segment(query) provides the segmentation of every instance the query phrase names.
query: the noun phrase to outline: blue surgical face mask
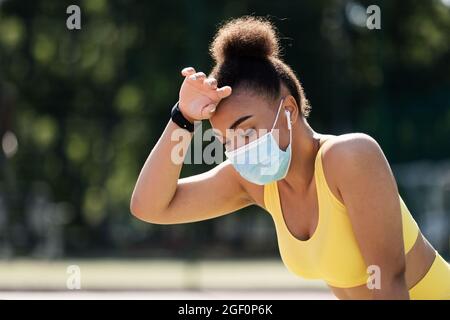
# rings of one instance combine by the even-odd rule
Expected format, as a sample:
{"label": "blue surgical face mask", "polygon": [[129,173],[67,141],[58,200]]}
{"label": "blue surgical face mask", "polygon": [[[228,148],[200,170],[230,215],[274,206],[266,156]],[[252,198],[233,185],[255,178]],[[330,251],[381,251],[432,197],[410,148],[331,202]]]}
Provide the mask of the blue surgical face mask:
{"label": "blue surgical face mask", "polygon": [[247,180],[258,185],[263,185],[275,181],[283,179],[287,175],[290,164],[291,158],[292,131],[289,111],[285,110],[290,137],[289,144],[285,151],[281,150],[274,136],[274,131],[284,98],[281,101],[272,129],[267,133],[255,140],[234,150],[229,151],[225,151],[225,154],[239,174]]}

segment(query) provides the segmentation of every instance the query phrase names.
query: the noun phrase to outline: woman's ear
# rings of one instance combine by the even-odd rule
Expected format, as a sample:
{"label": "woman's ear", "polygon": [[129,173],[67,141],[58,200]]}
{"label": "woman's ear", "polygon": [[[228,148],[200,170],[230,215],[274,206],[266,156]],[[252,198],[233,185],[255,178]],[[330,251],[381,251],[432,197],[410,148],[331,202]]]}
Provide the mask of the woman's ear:
{"label": "woman's ear", "polygon": [[299,108],[295,99],[292,95],[288,95],[285,99],[284,106],[285,110],[289,111],[290,115],[291,123],[293,124],[296,122],[299,115]]}

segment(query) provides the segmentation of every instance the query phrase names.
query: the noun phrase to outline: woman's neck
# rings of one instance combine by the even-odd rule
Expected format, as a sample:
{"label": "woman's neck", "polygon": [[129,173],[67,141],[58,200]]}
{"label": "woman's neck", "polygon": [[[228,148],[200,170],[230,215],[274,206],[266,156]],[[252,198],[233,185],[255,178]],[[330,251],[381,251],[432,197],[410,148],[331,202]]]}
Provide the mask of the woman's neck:
{"label": "woman's neck", "polygon": [[287,187],[300,192],[307,190],[311,184],[314,174],[314,168],[316,156],[319,149],[320,148],[321,134],[317,133],[312,129],[304,118],[300,117],[294,124],[292,127],[292,136],[291,147],[292,151],[290,167],[287,175],[283,180]]}

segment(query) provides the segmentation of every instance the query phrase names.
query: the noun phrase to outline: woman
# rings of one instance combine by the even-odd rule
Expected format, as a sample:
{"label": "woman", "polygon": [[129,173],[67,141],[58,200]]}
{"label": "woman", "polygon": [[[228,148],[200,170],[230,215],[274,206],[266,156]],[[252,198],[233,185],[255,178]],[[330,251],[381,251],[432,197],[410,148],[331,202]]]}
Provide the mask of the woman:
{"label": "woman", "polygon": [[[275,28],[266,20],[253,17],[244,17],[228,22],[219,29],[209,50],[216,63],[209,77],[193,68],[184,68],[182,74],[185,78],[180,90],[179,103],[172,109],[172,116],[158,142],[151,152],[138,178],[131,201],[131,211],[138,218],[151,223],[170,224],[199,221],[223,215],[253,204],[260,206],[270,213],[275,223],[279,248],[283,262],[290,271],[305,278],[323,279],[339,299],[450,299],[450,270],[448,265],[423,236],[399,194],[394,178],[384,154],[374,139],[359,133],[336,136],[316,133],[309,125],[307,119],[310,108],[299,81],[289,66],[280,59],[278,41]],[[170,138],[176,129],[185,132],[182,142],[186,148],[191,140],[194,121],[208,119],[225,148],[228,159],[207,172],[179,180],[182,165],[171,161],[172,149],[180,143]],[[254,150],[269,149],[268,153],[255,161]]]}

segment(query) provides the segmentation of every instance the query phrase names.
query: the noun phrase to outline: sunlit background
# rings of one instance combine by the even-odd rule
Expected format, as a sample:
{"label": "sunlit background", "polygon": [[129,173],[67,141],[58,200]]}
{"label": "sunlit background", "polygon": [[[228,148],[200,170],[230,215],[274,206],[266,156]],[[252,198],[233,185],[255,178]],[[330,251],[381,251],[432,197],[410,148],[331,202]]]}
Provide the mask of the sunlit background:
{"label": "sunlit background", "polygon": [[[82,289],[138,290],[142,289],[185,290],[208,288],[227,289],[286,290],[294,295],[300,291],[319,292],[317,297],[326,298],[322,282],[304,281],[287,272],[281,264],[273,222],[268,214],[255,207],[247,208],[236,213],[200,223],[168,226],[146,224],[135,219],[129,212],[129,200],[140,169],[169,119],[170,109],[176,101],[182,80],[179,71],[187,65],[208,73],[213,65],[207,48],[219,22],[247,14],[268,16],[279,28],[285,61],[293,67],[303,84],[312,106],[310,124],[319,133],[339,134],[358,131],[370,134],[379,142],[394,171],[401,195],[427,238],[448,261],[450,254],[450,0],[368,1],[335,0],[331,1],[203,1],[199,0],[171,1],[104,0],[64,1],[43,0],[35,1],[0,0],[0,290],[66,290],[67,265],[80,265]],[[366,7],[376,3],[381,9],[381,31],[366,28]],[[81,30],[68,30],[66,7],[75,3],[81,7]],[[182,176],[200,173],[212,167],[205,165],[185,165]]]}

